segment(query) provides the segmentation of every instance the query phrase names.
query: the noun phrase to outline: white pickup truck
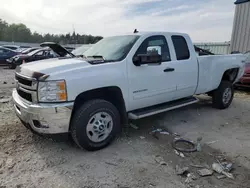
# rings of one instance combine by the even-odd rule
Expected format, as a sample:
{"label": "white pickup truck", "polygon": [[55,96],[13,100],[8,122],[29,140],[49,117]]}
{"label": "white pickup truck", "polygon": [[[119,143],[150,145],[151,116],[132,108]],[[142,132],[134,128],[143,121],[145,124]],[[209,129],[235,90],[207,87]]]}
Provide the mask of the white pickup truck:
{"label": "white pickup truck", "polygon": [[127,123],[130,119],[134,120],[195,103],[199,100],[192,95],[205,94],[212,96],[213,106],[219,109],[225,109],[232,103],[234,93],[233,85],[244,73],[244,56],[240,54],[226,55],[197,56],[190,38],[187,34],[162,32],[139,33],[104,38],[89,49],[81,56],[76,57],[60,46],[52,43],[46,43],[41,46],[49,46],[60,55],[65,57],[57,58],[30,63],[17,67],[15,76],[17,85],[13,92],[14,107],[17,115],[26,127],[37,133],[44,134],[70,133],[76,144],[81,148],[89,150],[98,150],[110,144],[120,130],[123,124]]}

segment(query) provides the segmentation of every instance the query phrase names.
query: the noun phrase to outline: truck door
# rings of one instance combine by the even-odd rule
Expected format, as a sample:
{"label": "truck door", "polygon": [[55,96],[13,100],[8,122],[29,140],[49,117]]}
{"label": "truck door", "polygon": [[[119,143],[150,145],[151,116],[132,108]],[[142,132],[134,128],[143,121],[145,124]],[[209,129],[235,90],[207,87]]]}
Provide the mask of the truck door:
{"label": "truck door", "polygon": [[[128,72],[129,88],[130,108],[131,110],[150,106],[158,104],[172,100],[174,93],[176,90],[176,84],[173,79],[175,74],[171,68],[170,69],[171,60],[168,43],[164,35],[156,35],[145,38],[141,44],[128,58]],[[133,63],[133,57],[139,54],[146,54],[153,50],[162,56],[162,62],[158,64],[149,64],[137,66]]]}
{"label": "truck door", "polygon": [[170,46],[173,51],[174,56],[173,54],[172,64],[172,68],[174,68],[174,78],[171,79],[176,83],[177,87],[177,90],[175,94],[173,99],[178,99],[191,96],[193,95],[196,89],[198,81],[198,68],[197,55],[195,54],[194,47],[190,38],[186,35],[172,35],[170,40],[171,40]]}

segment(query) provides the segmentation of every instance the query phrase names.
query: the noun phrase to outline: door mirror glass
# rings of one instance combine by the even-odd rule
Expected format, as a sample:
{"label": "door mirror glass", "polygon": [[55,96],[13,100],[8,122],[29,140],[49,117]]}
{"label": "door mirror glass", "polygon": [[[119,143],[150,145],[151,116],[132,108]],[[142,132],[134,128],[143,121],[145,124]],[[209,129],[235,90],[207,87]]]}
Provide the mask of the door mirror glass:
{"label": "door mirror glass", "polygon": [[162,59],[161,55],[157,54],[159,53],[152,52],[154,53],[143,54],[139,54],[136,56],[134,56],[133,61],[133,63],[137,66],[139,66],[145,64],[161,64]]}
{"label": "door mirror glass", "polygon": [[147,47],[147,54],[156,54],[161,55],[161,46],[151,46]]}

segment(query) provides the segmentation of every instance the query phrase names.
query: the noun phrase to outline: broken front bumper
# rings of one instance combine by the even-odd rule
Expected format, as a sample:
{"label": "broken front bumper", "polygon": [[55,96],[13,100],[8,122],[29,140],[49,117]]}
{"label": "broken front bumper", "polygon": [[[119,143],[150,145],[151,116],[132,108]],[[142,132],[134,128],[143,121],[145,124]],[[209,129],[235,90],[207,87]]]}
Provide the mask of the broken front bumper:
{"label": "broken front bumper", "polygon": [[15,111],[17,115],[23,123],[27,124],[32,130],[38,133],[45,134],[52,134],[65,133],[69,131],[69,127],[71,114],[73,106],[73,102],[63,103],[58,103],[50,104],[52,103],[36,104],[30,104],[21,98],[18,94],[16,90],[17,89],[14,89],[12,95],[13,98]]}

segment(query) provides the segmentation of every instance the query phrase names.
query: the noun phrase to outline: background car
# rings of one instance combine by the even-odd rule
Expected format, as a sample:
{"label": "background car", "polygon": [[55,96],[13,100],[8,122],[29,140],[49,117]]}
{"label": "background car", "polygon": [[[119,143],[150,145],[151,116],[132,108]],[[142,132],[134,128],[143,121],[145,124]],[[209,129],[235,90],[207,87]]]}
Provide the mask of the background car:
{"label": "background car", "polygon": [[19,54],[19,53],[10,49],[2,47],[0,47],[0,64],[7,64],[7,61],[6,60],[14,56]]}
{"label": "background car", "polygon": [[246,58],[245,61],[245,70],[244,74],[240,80],[236,85],[236,86],[245,87],[250,87],[250,51],[249,51],[245,53]]}
{"label": "background car", "polygon": [[15,51],[19,49],[20,47],[21,46],[13,45],[2,45],[2,47],[7,48],[12,50],[16,50]]}
{"label": "background car", "polygon": [[42,48],[38,47],[33,47],[31,48],[27,48],[21,51],[22,54],[27,54],[31,52]]}
{"label": "background car", "polygon": [[9,64],[9,68],[12,69],[16,68],[16,66],[23,64],[21,63],[26,63],[39,60],[47,59],[57,57],[58,55],[54,53],[51,49],[45,48],[41,49],[35,50],[27,54],[20,54],[13,57],[7,60]]}

